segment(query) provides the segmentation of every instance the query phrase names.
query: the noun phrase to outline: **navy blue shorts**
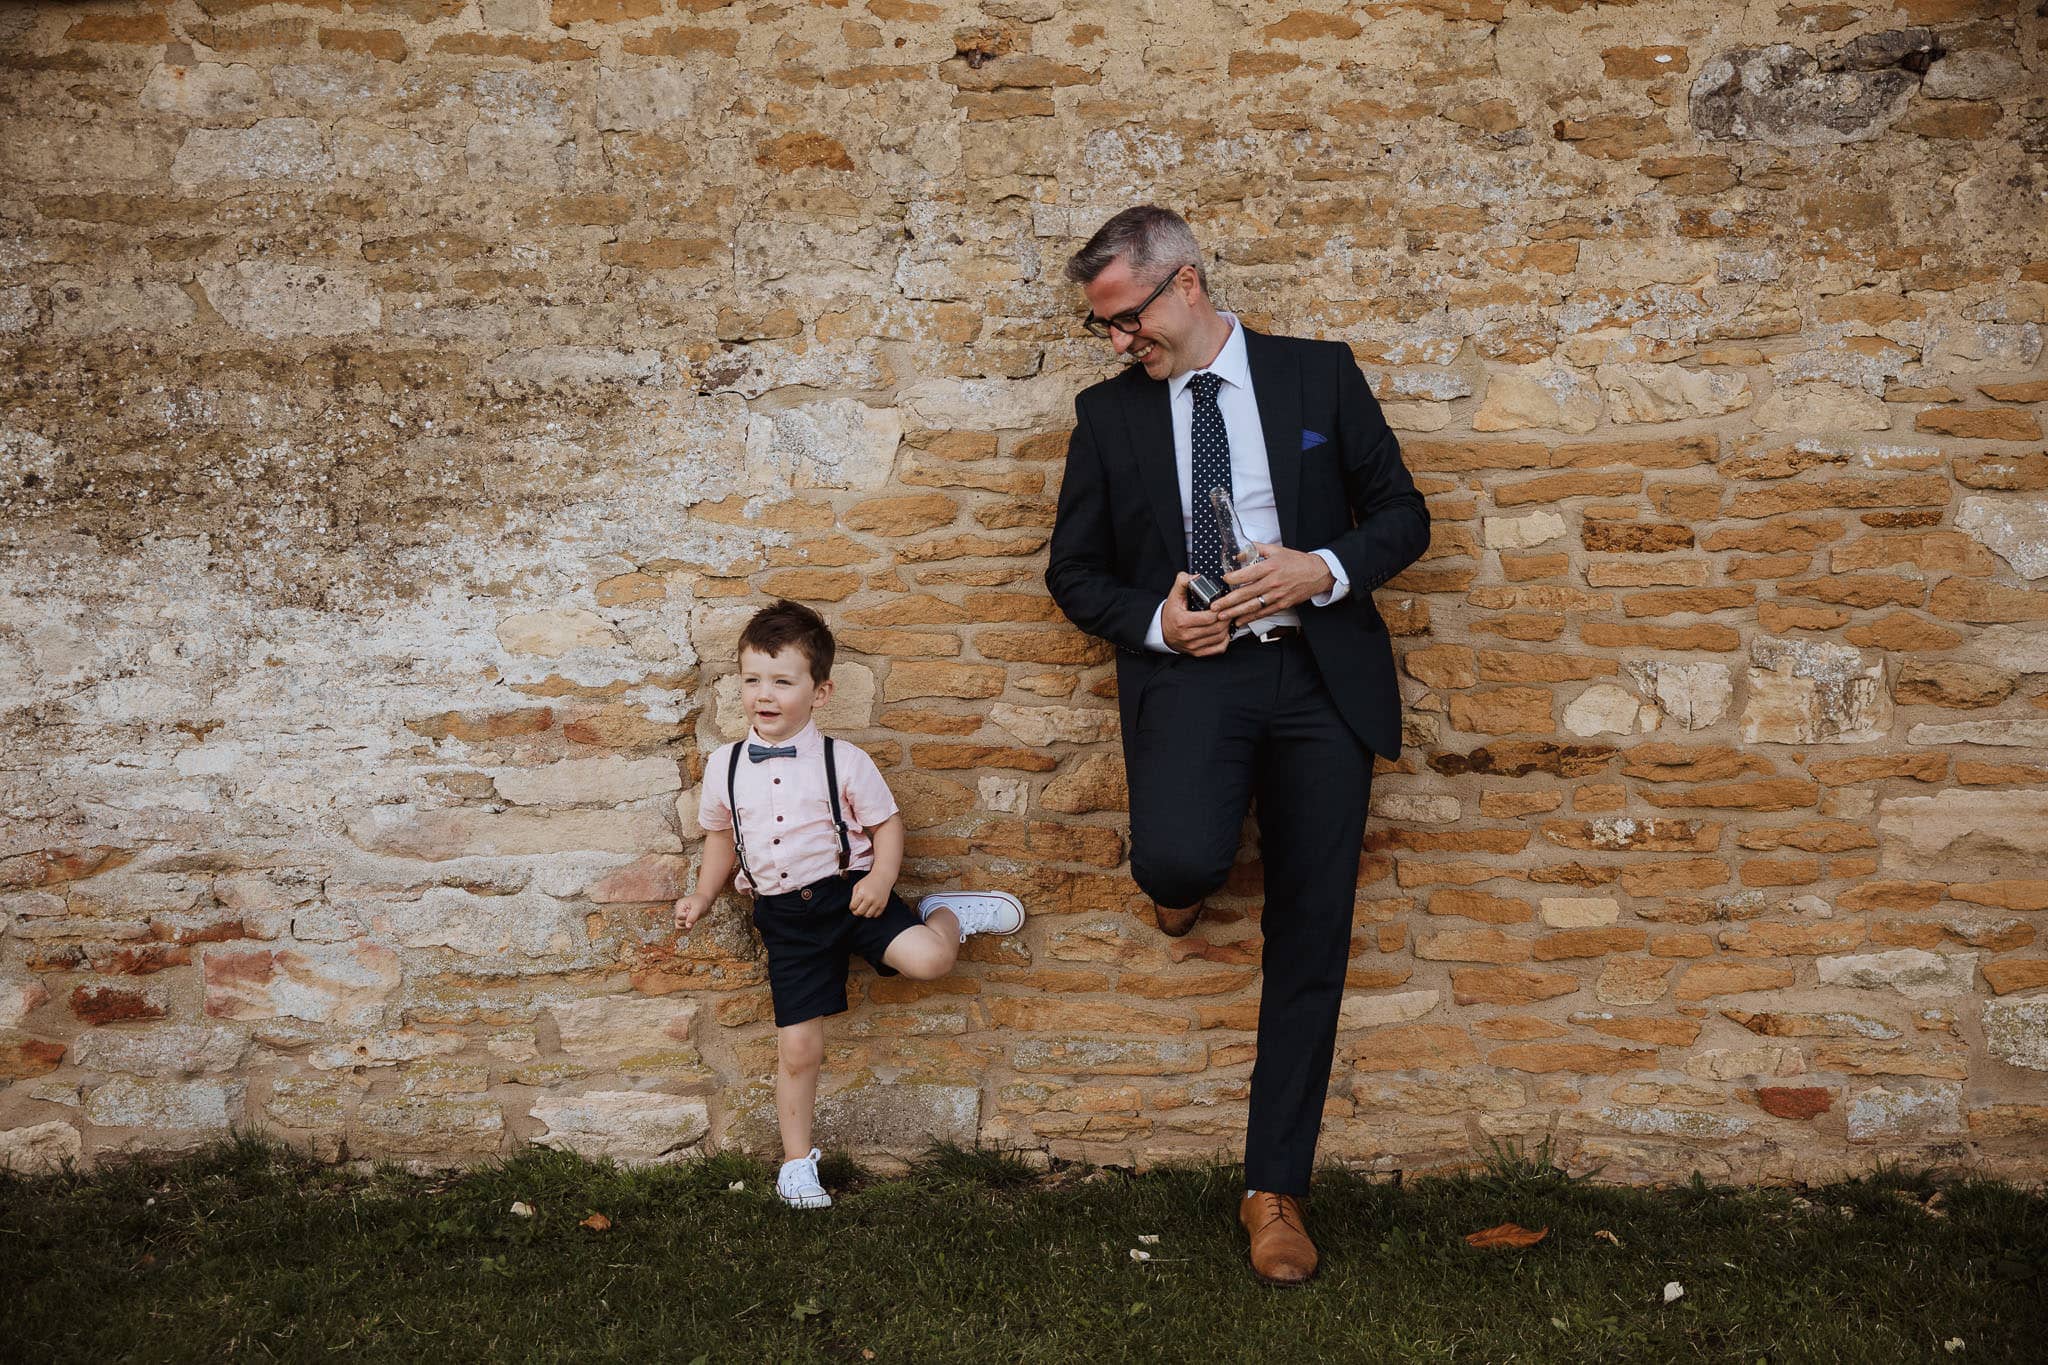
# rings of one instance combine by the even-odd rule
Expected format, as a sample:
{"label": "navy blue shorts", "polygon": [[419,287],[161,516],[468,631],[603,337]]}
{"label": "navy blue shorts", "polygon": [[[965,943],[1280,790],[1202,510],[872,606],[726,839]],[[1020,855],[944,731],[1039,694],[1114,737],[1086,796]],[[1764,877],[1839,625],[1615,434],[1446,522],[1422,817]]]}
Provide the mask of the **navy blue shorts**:
{"label": "navy blue shorts", "polygon": [[898,974],[883,962],[885,951],[899,934],[922,923],[916,912],[893,891],[879,917],[856,917],[850,910],[851,892],[857,878],[835,875],[795,891],[754,898],[753,921],[767,950],[775,1024],[783,1028],[848,1009],[845,987],[851,954],[858,952],[882,977]]}

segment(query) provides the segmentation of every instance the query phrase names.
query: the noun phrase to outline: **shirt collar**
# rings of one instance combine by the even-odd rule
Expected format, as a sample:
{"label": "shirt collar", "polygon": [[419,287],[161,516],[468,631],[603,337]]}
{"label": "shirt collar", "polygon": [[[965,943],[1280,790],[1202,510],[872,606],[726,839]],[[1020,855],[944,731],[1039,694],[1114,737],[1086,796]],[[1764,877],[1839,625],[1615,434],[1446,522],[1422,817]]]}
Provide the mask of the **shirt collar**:
{"label": "shirt collar", "polygon": [[[813,718],[793,736],[779,743],[783,745],[794,745],[800,757],[822,751],[822,737]],[[750,725],[744,742],[771,748],[770,742],[762,738]]]}
{"label": "shirt collar", "polygon": [[[1231,323],[1230,333],[1214,361],[1204,368],[1226,384],[1242,388],[1250,388],[1250,376],[1243,329],[1236,315],[1227,311],[1219,314]],[[1168,379],[1170,397],[1177,400],[1195,374],[1203,370],[1189,370]]]}

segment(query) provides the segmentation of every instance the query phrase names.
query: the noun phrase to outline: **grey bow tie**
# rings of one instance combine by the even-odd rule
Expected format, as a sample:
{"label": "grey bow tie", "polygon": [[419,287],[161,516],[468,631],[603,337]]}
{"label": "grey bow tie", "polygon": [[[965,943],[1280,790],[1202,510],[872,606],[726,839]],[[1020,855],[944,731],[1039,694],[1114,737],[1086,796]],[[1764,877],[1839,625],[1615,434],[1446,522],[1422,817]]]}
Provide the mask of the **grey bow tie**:
{"label": "grey bow tie", "polygon": [[774,746],[764,746],[749,741],[746,751],[751,762],[759,763],[772,758],[795,757],[798,751],[794,745]]}

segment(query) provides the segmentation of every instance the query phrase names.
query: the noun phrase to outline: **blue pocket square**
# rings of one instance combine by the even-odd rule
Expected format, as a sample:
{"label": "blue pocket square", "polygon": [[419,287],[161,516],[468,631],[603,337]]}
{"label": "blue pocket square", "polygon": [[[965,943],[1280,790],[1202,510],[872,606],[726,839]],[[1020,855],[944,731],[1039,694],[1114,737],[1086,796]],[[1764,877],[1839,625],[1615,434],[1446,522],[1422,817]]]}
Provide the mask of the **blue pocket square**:
{"label": "blue pocket square", "polygon": [[1301,447],[1304,452],[1326,443],[1329,438],[1321,433],[1303,428],[1301,435]]}

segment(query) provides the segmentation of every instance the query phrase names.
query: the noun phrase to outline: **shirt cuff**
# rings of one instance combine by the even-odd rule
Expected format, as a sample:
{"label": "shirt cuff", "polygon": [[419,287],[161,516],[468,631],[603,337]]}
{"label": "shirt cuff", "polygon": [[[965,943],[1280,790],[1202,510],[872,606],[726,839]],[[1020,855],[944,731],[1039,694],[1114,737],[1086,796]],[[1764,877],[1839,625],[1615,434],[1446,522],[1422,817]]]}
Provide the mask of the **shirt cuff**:
{"label": "shirt cuff", "polygon": [[1327,606],[1348,596],[1350,588],[1349,578],[1333,551],[1326,549],[1318,549],[1312,552],[1321,557],[1329,567],[1334,579],[1333,587],[1325,593],[1317,594],[1310,599],[1311,604],[1318,607]]}
{"label": "shirt cuff", "polygon": [[1156,609],[1148,629],[1145,643],[1147,648],[1152,651],[1169,654],[1179,653],[1165,641],[1162,624],[1164,601]]}

